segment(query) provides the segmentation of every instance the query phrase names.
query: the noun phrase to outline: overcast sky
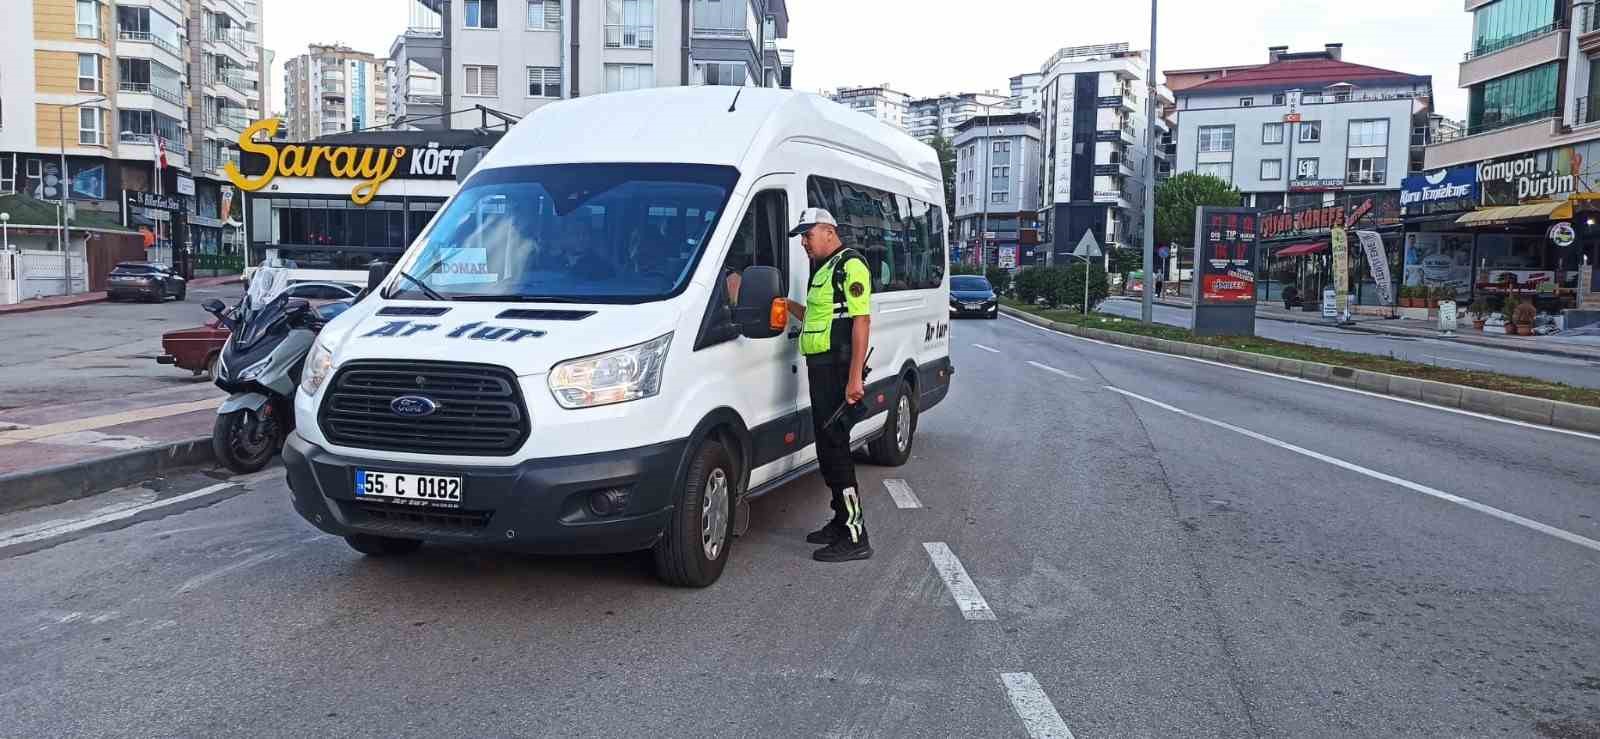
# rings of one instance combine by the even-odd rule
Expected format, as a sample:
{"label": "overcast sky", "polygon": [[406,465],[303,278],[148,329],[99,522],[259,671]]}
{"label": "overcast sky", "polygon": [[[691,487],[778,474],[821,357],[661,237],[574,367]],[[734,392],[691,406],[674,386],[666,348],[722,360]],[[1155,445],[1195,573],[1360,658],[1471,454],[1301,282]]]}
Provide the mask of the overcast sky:
{"label": "overcast sky", "polygon": [[[1059,47],[1128,41],[1135,49],[1148,46],[1148,9],[1142,0],[789,0],[790,36],[783,44],[796,50],[795,88],[811,91],[885,82],[913,95],[1005,89],[1011,75],[1036,70]],[[1345,61],[1432,76],[1440,110],[1451,117],[1465,118],[1466,94],[1456,86],[1458,64],[1469,43],[1471,19],[1459,0],[1342,0],[1338,2],[1271,0],[1166,0],[1161,12],[1158,64],[1163,69],[1264,62],[1267,46],[1288,45],[1295,51],[1318,49],[1328,42],[1343,42]],[[274,71],[275,109],[282,109],[282,60],[302,53],[311,42],[339,42],[383,56],[406,23],[408,0],[264,0],[266,45],[279,55]]]}

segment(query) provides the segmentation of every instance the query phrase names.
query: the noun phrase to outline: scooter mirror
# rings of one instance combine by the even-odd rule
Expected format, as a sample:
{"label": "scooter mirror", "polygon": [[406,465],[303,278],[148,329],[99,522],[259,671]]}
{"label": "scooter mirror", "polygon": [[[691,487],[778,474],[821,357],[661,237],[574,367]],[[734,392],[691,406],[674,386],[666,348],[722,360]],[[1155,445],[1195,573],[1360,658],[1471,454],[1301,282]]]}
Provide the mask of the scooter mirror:
{"label": "scooter mirror", "polygon": [[202,309],[208,313],[220,318],[225,308],[225,304],[220,300],[212,298],[201,304]]}

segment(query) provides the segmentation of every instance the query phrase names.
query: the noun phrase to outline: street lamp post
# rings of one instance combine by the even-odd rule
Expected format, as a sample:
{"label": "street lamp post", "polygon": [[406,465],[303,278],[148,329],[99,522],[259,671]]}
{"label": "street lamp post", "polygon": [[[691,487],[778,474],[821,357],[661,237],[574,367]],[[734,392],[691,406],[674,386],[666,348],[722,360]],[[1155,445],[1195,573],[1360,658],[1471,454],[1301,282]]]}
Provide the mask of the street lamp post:
{"label": "street lamp post", "polygon": [[9,212],[0,212],[0,250],[8,251],[10,250],[8,229],[10,217]]}
{"label": "street lamp post", "polygon": [[1156,76],[1156,65],[1158,0],[1151,0],[1150,41],[1147,75],[1148,93],[1146,102],[1147,108],[1146,190],[1145,195],[1143,253],[1143,284],[1141,304],[1141,320],[1145,325],[1153,322],[1153,297],[1151,287],[1154,264],[1154,221],[1156,166],[1155,159],[1156,107],[1158,90]]}
{"label": "street lamp post", "polygon": [[[65,131],[64,112],[67,108],[76,108],[108,100],[104,94],[91,99],[68,105],[58,107],[58,140],[60,155],[60,172],[59,179],[62,188],[59,209],[61,235],[60,242],[63,253],[63,295],[71,295],[70,257],[69,242],[70,237],[68,224],[69,212],[70,183],[67,177],[68,172],[65,148],[66,135]],[[96,126],[97,133],[104,126]]]}

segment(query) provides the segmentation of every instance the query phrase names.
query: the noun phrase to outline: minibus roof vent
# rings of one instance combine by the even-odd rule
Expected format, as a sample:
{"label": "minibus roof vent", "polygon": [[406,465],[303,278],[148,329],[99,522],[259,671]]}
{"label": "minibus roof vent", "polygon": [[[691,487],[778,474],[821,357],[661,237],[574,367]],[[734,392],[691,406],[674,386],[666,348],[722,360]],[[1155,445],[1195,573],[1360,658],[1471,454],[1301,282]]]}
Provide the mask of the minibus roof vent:
{"label": "minibus roof vent", "polygon": [[451,308],[443,307],[403,306],[389,306],[379,310],[377,315],[382,316],[436,317],[449,312]]}
{"label": "minibus roof vent", "polygon": [[594,315],[594,311],[544,309],[509,309],[497,314],[496,319],[515,320],[577,321]]}

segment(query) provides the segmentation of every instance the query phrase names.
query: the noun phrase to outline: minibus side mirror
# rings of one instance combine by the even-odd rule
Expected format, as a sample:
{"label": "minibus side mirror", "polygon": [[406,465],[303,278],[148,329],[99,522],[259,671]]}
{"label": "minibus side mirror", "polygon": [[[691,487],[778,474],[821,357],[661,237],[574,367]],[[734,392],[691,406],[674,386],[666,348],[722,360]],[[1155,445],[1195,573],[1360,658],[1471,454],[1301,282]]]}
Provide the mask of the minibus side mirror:
{"label": "minibus side mirror", "polygon": [[488,153],[490,148],[480,146],[464,151],[456,162],[455,179],[458,185],[462,184]]}
{"label": "minibus side mirror", "polygon": [[745,269],[741,274],[738,302],[735,312],[735,320],[743,336],[754,339],[772,338],[784,332],[788,318],[787,306],[784,297],[781,274],[776,268],[768,266],[753,266]]}
{"label": "minibus side mirror", "polygon": [[367,283],[366,293],[370,293],[376,291],[394,265],[384,261],[374,261],[368,264]]}

